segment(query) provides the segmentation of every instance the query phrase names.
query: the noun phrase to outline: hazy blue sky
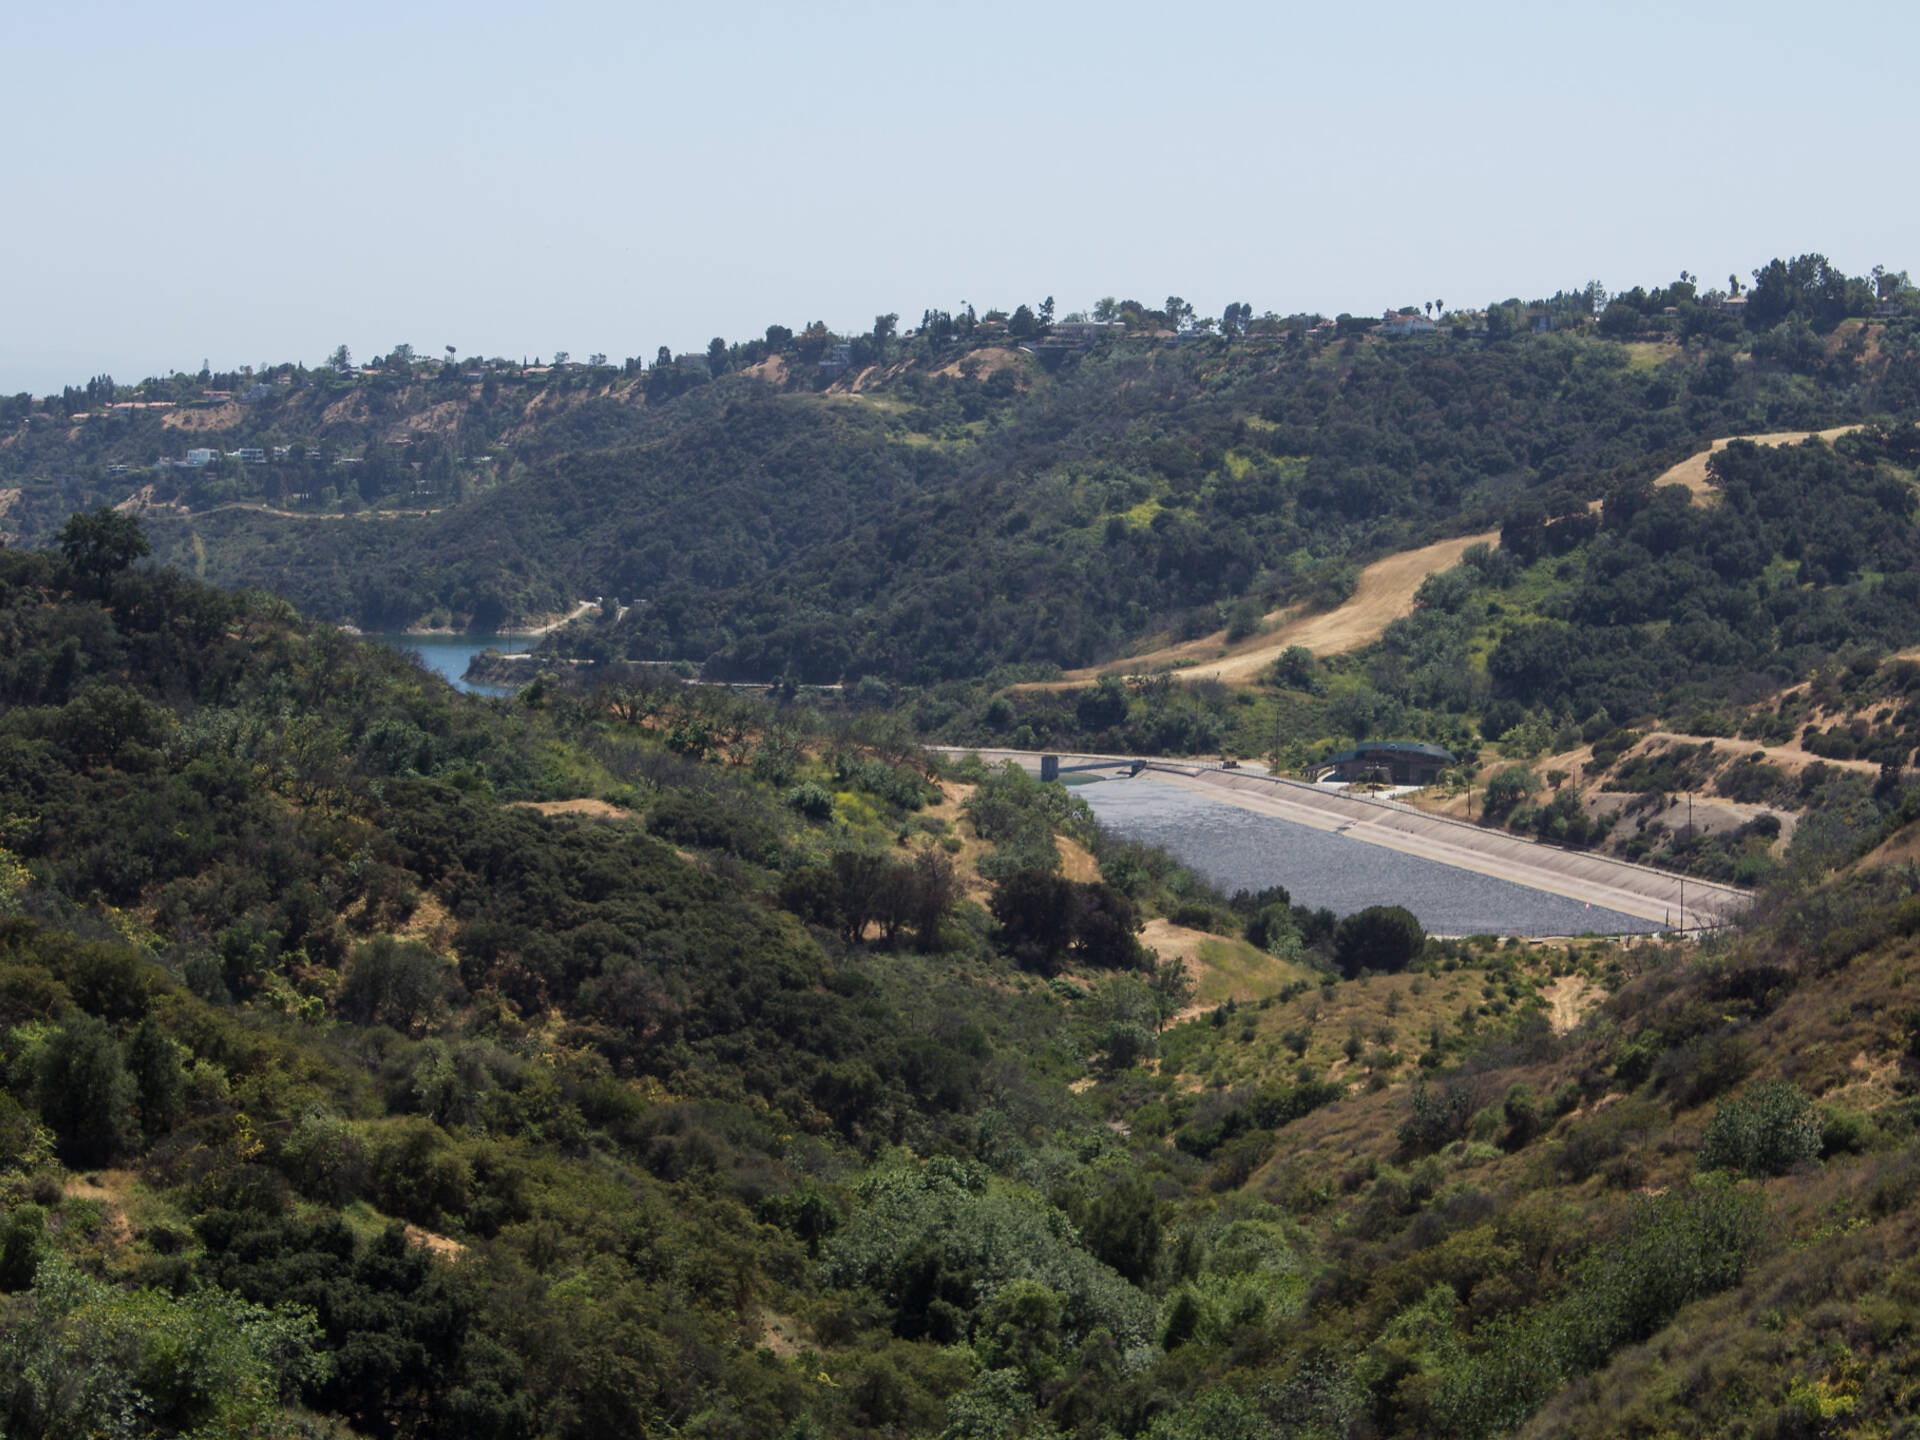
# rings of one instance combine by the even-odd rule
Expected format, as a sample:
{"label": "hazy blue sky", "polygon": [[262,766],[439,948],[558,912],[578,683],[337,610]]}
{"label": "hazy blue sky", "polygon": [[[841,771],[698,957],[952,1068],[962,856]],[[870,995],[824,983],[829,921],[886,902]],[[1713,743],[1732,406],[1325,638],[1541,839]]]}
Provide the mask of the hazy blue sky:
{"label": "hazy blue sky", "polygon": [[637,355],[759,334],[769,322],[865,328],[875,313],[1056,298],[1064,313],[1107,294],[1331,313],[1434,299],[1476,304],[1601,280],[1615,289],[1694,271],[1707,282],[1812,248],[1857,274],[1877,263],[1920,270],[1920,189],[1912,181],[1920,5],[1837,0],[1825,4],[1161,3],[792,4],[380,3],[0,5],[0,124],[8,138],[0,217],[0,392],[272,360],[318,361],[343,341],[364,358],[406,341],[422,352]]}

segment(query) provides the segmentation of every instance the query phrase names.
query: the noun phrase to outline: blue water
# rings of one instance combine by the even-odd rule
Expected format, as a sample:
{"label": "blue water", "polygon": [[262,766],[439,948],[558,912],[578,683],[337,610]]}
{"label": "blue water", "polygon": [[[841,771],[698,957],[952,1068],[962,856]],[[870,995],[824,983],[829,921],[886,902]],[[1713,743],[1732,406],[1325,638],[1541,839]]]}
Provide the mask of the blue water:
{"label": "blue water", "polygon": [[441,676],[461,692],[498,697],[514,693],[510,688],[468,682],[462,678],[472,659],[483,650],[492,649],[504,653],[521,653],[532,649],[538,643],[538,636],[415,634],[399,632],[370,632],[367,637],[415,654],[429,670]]}
{"label": "blue water", "polygon": [[1654,931],[1659,926],[1633,916],[1247,810],[1178,785],[1154,781],[1145,775],[1129,780],[1104,780],[1073,787],[1105,825],[1122,836],[1163,847],[1228,893],[1284,885],[1295,903],[1347,914],[1374,905],[1404,905],[1435,934],[1563,935]]}

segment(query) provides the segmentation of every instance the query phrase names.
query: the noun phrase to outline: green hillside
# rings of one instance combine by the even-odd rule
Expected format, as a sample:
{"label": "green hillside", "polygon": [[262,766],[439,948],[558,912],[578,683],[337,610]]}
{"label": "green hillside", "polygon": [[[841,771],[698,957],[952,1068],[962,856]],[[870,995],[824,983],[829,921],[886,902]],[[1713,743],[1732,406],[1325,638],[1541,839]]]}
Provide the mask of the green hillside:
{"label": "green hillside", "polygon": [[[135,497],[162,555],[213,581],[272,587],[313,617],[384,629],[426,623],[478,630],[568,612],[580,598],[612,600],[606,625],[567,644],[576,656],[693,662],[718,679],[930,684],[1013,664],[1077,666],[1113,658],[1151,633],[1207,634],[1235,610],[1339,595],[1353,563],[1441,536],[1495,528],[1517,514],[1567,514],[1724,436],[1912,417],[1920,403],[1919,297],[1899,274],[1853,281],[1807,255],[1761,269],[1747,297],[1697,292],[1691,281],[1609,297],[1593,288],[1417,319],[1429,332],[1395,337],[1371,320],[1230,312],[1199,323],[1173,298],[1161,309],[1103,301],[1106,329],[1027,310],[979,319],[930,311],[904,336],[889,316],[863,337],[769,327],[767,337],[646,364],[425,361],[403,346],[368,368],[277,366],[256,375],[178,376],[126,388],[108,378],[0,412],[0,486],[17,490],[0,522],[21,539],[44,540],[74,509]],[[153,469],[196,446],[207,465]]]}
{"label": "green hillside", "polygon": [[[1911,1305],[1920,1175],[1914,1127],[1912,780],[1872,787],[1850,837],[1781,877],[1748,929],[1703,945],[1438,943],[1390,909],[1338,922],[1277,892],[1221,897],[1165,856],[1104,836],[1064,790],[969,763],[935,778],[898,717],[837,715],[652,674],[540,679],[510,702],[463,699],[394,655],[300,621],[284,602],[137,566],[139,528],[97,513],[65,528],[60,548],[0,559],[0,1424],[8,1434],[1115,1436],[1119,1437],[1898,1434],[1920,1376]],[[1191,948],[1198,975],[1141,949],[1153,916],[1219,937]]]}

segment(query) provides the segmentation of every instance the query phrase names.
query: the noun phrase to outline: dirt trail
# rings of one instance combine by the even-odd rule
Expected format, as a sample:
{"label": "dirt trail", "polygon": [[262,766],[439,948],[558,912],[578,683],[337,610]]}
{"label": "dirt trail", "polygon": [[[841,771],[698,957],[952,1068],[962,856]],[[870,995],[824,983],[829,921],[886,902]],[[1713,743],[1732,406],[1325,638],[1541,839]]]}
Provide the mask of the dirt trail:
{"label": "dirt trail", "polygon": [[1278,610],[1264,618],[1273,628],[1224,655],[1226,630],[1119,662],[1072,671],[1059,681],[1031,683],[1010,688],[1027,690],[1062,689],[1090,683],[1104,675],[1138,674],[1185,661],[1206,661],[1170,672],[1173,679],[1184,681],[1208,679],[1238,684],[1253,683],[1289,646],[1302,645],[1319,655],[1340,654],[1376,641],[1392,621],[1411,613],[1418,588],[1431,575],[1457,565],[1466,550],[1476,544],[1498,545],[1498,530],[1443,541],[1387,557],[1364,568],[1354,595],[1334,611],[1304,615]]}
{"label": "dirt trail", "polygon": [[1768,745],[1736,739],[1694,736],[1656,730],[1644,732],[1631,753],[1645,753],[1653,748],[1654,742],[1691,746],[1712,742],[1717,753],[1736,759],[1743,759],[1756,753],[1762,754],[1767,760],[1788,766],[1794,773],[1817,762],[1831,768],[1878,776],[1881,767],[1876,761],[1823,759],[1796,745]]}
{"label": "dirt trail", "polygon": [[499,633],[510,636],[544,635],[557,630],[600,608],[594,601],[578,601],[566,615],[550,619],[537,625],[505,628]]}
{"label": "dirt trail", "polygon": [[1499,531],[1490,531],[1442,541],[1378,561],[1363,570],[1354,596],[1336,610],[1290,621],[1263,637],[1259,646],[1228,658],[1215,668],[1220,678],[1251,678],[1291,645],[1303,645],[1317,655],[1340,654],[1377,641],[1391,622],[1412,613],[1416,593],[1427,577],[1458,565],[1464,552],[1476,544],[1499,545]]}
{"label": "dirt trail", "polygon": [[1848,425],[1815,432],[1793,431],[1724,438],[1713,441],[1709,448],[1677,464],[1657,478],[1655,485],[1681,484],[1690,491],[1696,503],[1706,503],[1717,493],[1708,482],[1707,464],[1711,455],[1723,450],[1735,439],[1745,439],[1757,445],[1772,446],[1801,443],[1815,433],[1829,443],[1840,436],[1859,429],[1859,425]]}
{"label": "dirt trail", "polygon": [[1554,1034],[1563,1035],[1575,1028],[1588,1010],[1605,998],[1605,991],[1584,976],[1575,974],[1561,977],[1543,991],[1550,1008],[1550,1023]]}

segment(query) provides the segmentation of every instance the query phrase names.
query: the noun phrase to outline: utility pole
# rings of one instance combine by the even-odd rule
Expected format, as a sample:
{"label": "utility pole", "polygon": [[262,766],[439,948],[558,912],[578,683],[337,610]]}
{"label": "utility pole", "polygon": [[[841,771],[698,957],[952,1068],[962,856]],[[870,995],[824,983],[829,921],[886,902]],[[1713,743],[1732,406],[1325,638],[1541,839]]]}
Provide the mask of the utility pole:
{"label": "utility pole", "polygon": [[[1690,789],[1687,793],[1687,839],[1690,846],[1694,838],[1693,817],[1693,798]],[[1681,885],[1681,909],[1680,920],[1682,937],[1686,934],[1687,916],[1684,897],[1684,872],[1682,872]]]}

